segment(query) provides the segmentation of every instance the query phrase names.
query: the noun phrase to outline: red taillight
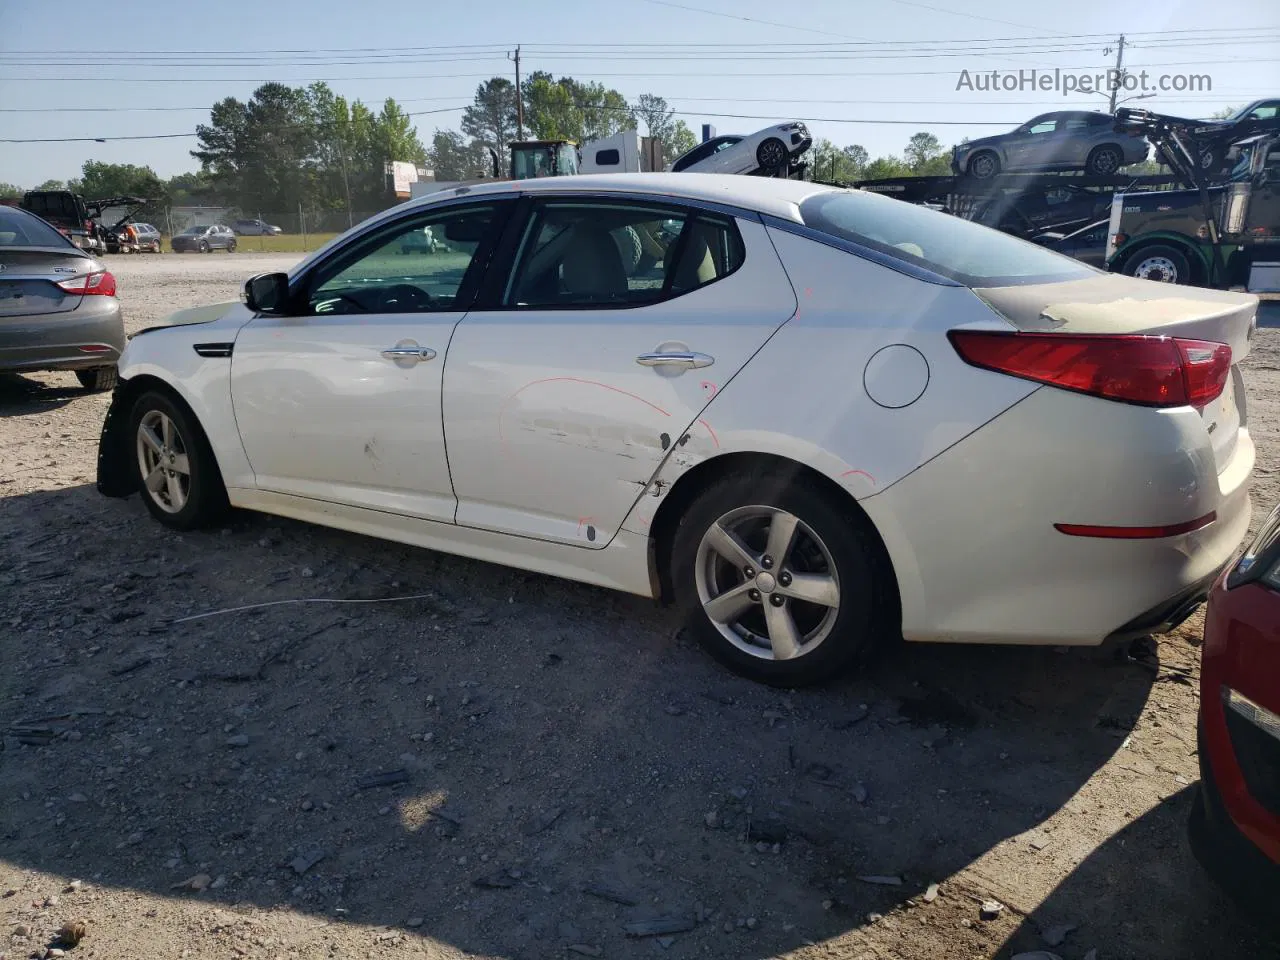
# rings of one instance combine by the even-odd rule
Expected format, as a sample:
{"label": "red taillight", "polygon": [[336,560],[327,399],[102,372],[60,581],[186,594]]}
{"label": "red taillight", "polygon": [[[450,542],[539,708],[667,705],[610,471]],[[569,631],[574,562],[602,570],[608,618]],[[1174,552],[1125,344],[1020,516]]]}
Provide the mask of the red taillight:
{"label": "red taillight", "polygon": [[66,292],[86,296],[91,295],[116,296],[116,281],[113,275],[108,271],[101,271],[59,282],[57,285]]}
{"label": "red taillight", "polygon": [[1135,335],[1077,335],[1042,333],[1009,333],[989,331],[952,331],[947,335],[964,361],[978,367],[1098,397],[1152,407],[1205,406],[1222,394],[1230,374],[1232,352],[1227,344],[1170,337]]}

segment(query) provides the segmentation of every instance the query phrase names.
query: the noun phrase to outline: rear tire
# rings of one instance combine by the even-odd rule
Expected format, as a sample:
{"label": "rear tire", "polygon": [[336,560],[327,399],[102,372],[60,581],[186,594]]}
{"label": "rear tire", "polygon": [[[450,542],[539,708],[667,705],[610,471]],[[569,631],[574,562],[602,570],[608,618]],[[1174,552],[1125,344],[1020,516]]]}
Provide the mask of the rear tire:
{"label": "rear tire", "polygon": [[216,524],[229,510],[226,492],[215,457],[202,428],[183,404],[164,392],[152,390],[144,393],[134,402],[128,422],[127,447],[131,465],[138,479],[138,489],[144,502],[154,518],[164,525],[179,530],[189,530]]}
{"label": "rear tire", "polygon": [[1123,164],[1123,152],[1120,147],[1110,144],[1106,144],[1093,148],[1086,161],[1086,169],[1088,173],[1096,175],[1110,175],[1116,173]]}
{"label": "rear tire", "polygon": [[114,389],[118,381],[118,371],[116,365],[75,371],[76,378],[84,389],[91,392],[101,392]]}
{"label": "rear tire", "polygon": [[1190,263],[1182,252],[1173,247],[1165,245],[1153,245],[1137,251],[1126,260],[1123,271],[1126,275],[1159,282],[1185,285],[1191,283],[1192,275]]}
{"label": "rear tire", "polygon": [[731,474],[713,483],[686,509],[673,536],[670,564],[671,581],[677,603],[700,643],[715,659],[742,676],[777,687],[797,687],[833,680],[859,656],[881,644],[890,631],[891,596],[884,552],[863,516],[807,482],[780,471]]}

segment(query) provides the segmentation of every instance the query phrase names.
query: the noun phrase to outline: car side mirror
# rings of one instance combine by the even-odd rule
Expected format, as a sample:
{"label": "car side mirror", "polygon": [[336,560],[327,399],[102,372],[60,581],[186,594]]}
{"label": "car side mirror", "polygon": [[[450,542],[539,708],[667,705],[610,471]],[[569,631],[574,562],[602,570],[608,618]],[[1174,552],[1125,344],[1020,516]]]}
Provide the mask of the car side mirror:
{"label": "car side mirror", "polygon": [[258,313],[282,313],[289,300],[288,275],[284,273],[269,273],[253,276],[245,283],[243,299],[248,308]]}

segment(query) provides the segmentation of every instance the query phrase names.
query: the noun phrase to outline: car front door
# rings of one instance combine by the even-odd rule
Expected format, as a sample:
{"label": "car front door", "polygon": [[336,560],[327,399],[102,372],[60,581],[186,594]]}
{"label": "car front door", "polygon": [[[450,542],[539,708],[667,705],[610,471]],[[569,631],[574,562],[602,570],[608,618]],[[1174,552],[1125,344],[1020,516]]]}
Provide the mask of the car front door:
{"label": "car front door", "polygon": [[[669,202],[614,197],[561,197],[528,202],[529,214],[511,227],[480,303],[456,328],[445,367],[444,418],[459,524],[593,549],[607,546],[668,455],[692,458],[713,454],[719,443],[714,424],[702,415],[707,403],[796,309],[796,298],[763,226],[757,221]],[[640,251],[666,250],[660,258]]]}
{"label": "car front door", "polygon": [[1044,117],[1031,121],[1020,130],[1007,146],[1011,167],[1034,167],[1053,162],[1052,158],[1056,143],[1057,120],[1052,117]]}
{"label": "car front door", "polygon": [[[293,281],[288,316],[260,315],[243,327],[234,346],[231,375],[233,406],[245,450],[260,489],[452,523],[455,504],[445,453],[441,414],[442,372],[450,335],[474,298],[497,232],[513,200],[436,205],[381,225],[337,248]],[[406,235],[419,234],[427,225],[446,238],[444,248],[434,253],[400,253]]]}

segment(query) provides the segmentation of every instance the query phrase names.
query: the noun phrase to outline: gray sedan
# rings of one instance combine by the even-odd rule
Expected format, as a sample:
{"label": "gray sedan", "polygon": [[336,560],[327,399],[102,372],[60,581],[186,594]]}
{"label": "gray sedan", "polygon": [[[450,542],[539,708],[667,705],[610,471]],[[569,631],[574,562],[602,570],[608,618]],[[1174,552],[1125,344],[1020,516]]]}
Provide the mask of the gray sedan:
{"label": "gray sedan", "polygon": [[16,207],[0,206],[0,372],[20,373],[41,370],[71,370],[87,390],[109,390],[116,384],[116,363],[126,343],[115,278],[99,260],[76,247],[43,219]]}
{"label": "gray sedan", "polygon": [[988,179],[1005,170],[1037,170],[1082,169],[1091,174],[1104,175],[1114,174],[1123,166],[1145,160],[1151,148],[1141,133],[1117,133],[1112,115],[1097,112],[1070,111],[1050,113],[1036,117],[1009,133],[983,138],[958,145],[953,150],[952,166],[955,173],[978,179]]}

